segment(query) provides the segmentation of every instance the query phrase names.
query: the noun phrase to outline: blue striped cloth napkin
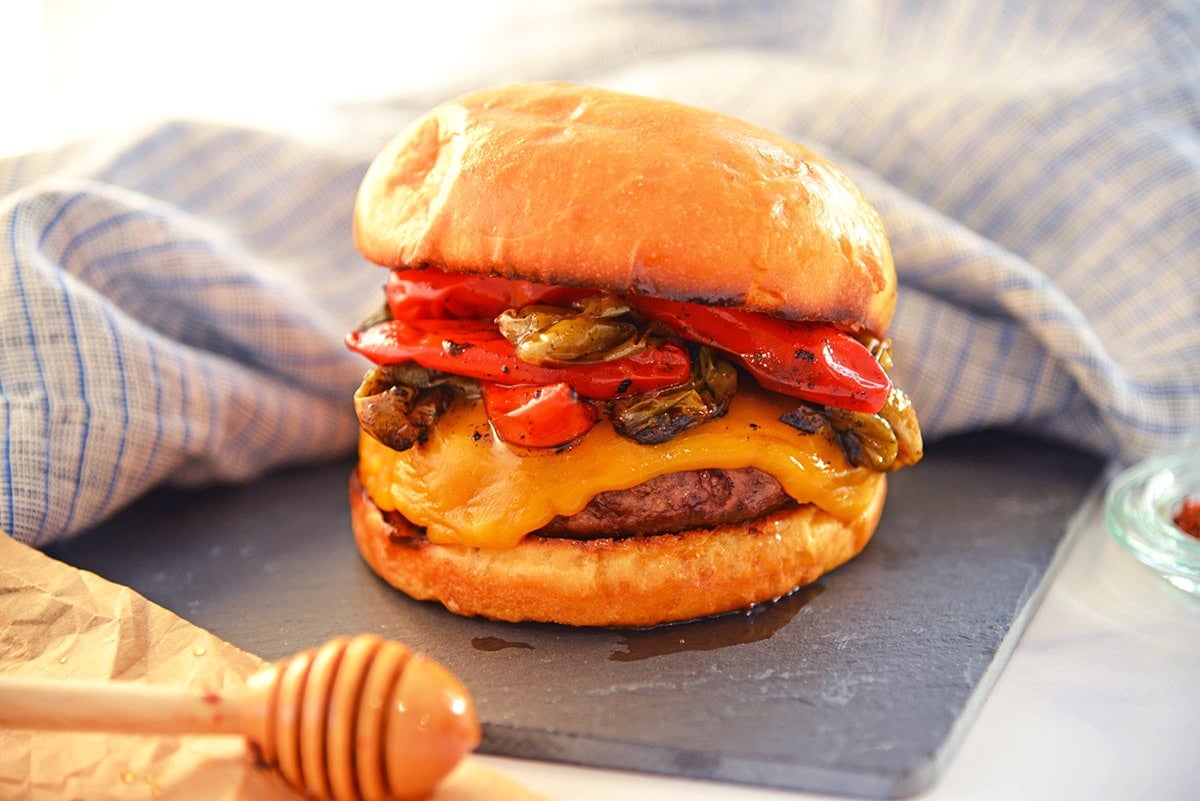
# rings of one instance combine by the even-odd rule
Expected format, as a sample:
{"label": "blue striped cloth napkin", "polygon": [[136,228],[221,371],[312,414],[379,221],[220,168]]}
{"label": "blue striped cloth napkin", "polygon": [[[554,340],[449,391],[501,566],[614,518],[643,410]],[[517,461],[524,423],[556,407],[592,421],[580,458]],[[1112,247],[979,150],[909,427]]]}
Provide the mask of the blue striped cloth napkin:
{"label": "blue striped cloth napkin", "polygon": [[130,134],[0,161],[0,529],[38,545],[83,531],[155,486],[245,481],[275,467],[348,455],[357,432],[349,398],[365,365],[341,346],[343,332],[377,304],[384,273],[363,263],[350,242],[349,215],[357,183],[373,150],[419,109],[458,91],[518,79],[564,79],[685,100],[780,130],[840,162],[881,210],[903,286],[893,329],[897,380],[913,397],[929,440],[982,428],[1009,427],[1127,461],[1167,447],[1200,447],[1200,8],[1194,2],[684,2],[530,3],[518,5],[485,52],[420,97],[332,111],[346,133],[340,148],[259,130],[177,120]]}

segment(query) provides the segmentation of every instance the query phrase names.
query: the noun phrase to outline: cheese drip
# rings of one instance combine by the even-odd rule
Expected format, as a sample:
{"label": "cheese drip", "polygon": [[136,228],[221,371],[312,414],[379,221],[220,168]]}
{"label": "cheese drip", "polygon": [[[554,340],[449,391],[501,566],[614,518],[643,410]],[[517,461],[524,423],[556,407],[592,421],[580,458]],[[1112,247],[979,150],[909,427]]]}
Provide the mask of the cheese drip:
{"label": "cheese drip", "polygon": [[756,468],[774,476],[797,502],[814,504],[845,522],[860,515],[871,499],[877,475],[847,465],[839,447],[822,436],[805,434],[779,421],[779,417],[794,407],[794,401],[750,387],[741,387],[724,417],[686,430],[664,444],[642,445],[620,436],[603,420],[578,443],[561,452],[514,449],[493,436],[480,402],[458,401],[440,418],[427,442],[402,452],[393,451],[364,432],[360,439],[360,476],[366,490],[381,510],[397,512],[424,529],[430,542],[496,549],[514,547],[524,535],[545,525],[558,515],[574,515],[600,492],[627,489],[666,473],[705,469]]}

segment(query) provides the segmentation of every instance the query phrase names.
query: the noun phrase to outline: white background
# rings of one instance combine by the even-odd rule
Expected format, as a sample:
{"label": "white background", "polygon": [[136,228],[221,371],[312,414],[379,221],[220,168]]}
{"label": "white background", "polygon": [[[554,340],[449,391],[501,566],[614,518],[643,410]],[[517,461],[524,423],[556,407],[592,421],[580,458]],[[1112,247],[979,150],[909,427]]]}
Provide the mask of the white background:
{"label": "white background", "polygon": [[386,97],[436,82],[486,42],[485,34],[512,4],[442,0],[435,2],[232,0],[0,0],[0,73],[5,79],[0,103],[0,156],[47,147],[74,138],[127,128],[167,116],[188,116],[269,126],[290,125],[328,104]]}

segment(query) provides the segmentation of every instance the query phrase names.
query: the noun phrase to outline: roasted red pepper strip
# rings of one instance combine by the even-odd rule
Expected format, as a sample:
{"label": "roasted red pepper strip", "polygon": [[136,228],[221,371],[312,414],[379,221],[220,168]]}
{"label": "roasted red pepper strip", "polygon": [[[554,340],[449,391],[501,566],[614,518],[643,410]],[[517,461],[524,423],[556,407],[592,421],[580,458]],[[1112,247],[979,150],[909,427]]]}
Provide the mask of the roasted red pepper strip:
{"label": "roasted red pepper strip", "polygon": [[394,318],[408,320],[456,318],[461,319],[493,319],[506,310],[534,304],[569,306],[571,302],[594,292],[550,285],[494,277],[447,273],[434,269],[394,270],[390,272],[385,292],[389,308]]}
{"label": "roasted red pepper strip", "polygon": [[733,356],[764,388],[816,403],[875,414],[883,407],[891,388],[890,378],[865,346],[848,334],[826,323],[791,321],[764,314],[725,307],[714,307],[644,296],[633,296],[630,301],[641,313],[665,325],[684,338],[719,349]]}
{"label": "roasted red pepper strip", "polygon": [[592,404],[581,398],[569,385],[562,383],[540,386],[508,386],[482,381],[481,388],[485,410],[495,432],[503,440],[511,444],[539,448],[557,447],[571,443],[588,432],[598,420],[598,412]]}
{"label": "roasted red pepper strip", "polygon": [[676,385],[689,380],[691,373],[690,358],[684,349],[672,343],[665,343],[621,359],[593,364],[546,367],[526,363],[516,356],[514,347],[501,335],[490,320],[439,320],[413,321],[392,320],[346,335],[346,346],[380,365],[412,361],[427,368],[481,380],[513,385],[538,385],[564,383],[586,398],[607,399],[650,391]]}
{"label": "roasted red pepper strip", "polygon": [[[517,360],[491,322],[503,310],[534,304],[567,305],[592,291],[493,277],[445,273],[435,269],[391,271],[386,293],[392,316],[403,323],[393,325],[393,330],[350,334],[346,341],[354,349],[382,364],[413,360],[428,367],[507,384],[549,384],[565,380],[583,396],[600,399],[655,389],[688,380],[678,367],[688,359],[680,347],[665,346],[614,362],[558,368],[537,367]],[[681,337],[720,349],[734,357],[767,389],[822,404],[873,413],[883,407],[891,387],[890,379],[870,352],[853,337],[827,323],[790,321],[764,314],[635,295],[630,300],[642,314],[667,326]],[[401,326],[415,327],[417,333],[401,331]],[[421,355],[397,356],[403,350]]]}

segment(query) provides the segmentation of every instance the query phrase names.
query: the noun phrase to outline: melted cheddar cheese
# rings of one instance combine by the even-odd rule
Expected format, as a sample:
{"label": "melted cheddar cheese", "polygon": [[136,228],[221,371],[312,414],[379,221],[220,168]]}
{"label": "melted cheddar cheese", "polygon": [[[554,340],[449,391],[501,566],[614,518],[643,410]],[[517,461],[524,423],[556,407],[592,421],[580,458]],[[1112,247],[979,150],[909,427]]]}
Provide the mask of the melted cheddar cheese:
{"label": "melted cheddar cheese", "polygon": [[381,509],[401,512],[410,522],[425,528],[429,541],[498,549],[512,547],[527,533],[549,523],[555,516],[576,514],[599,492],[626,489],[667,473],[708,468],[728,469],[755,467],[774,476],[792,498],[801,503],[812,503],[846,522],[860,515],[874,493],[873,473],[848,466],[838,446],[821,436],[807,435],[779,421],[780,416],[793,408],[795,402],[748,387],[741,387],[724,417],[681,432],[665,444],[642,445],[619,436],[605,420],[579,441],[563,451],[515,449],[494,437],[479,402],[458,401],[441,417],[426,443],[399,453],[364,433],[360,439],[360,476],[366,490]]}

